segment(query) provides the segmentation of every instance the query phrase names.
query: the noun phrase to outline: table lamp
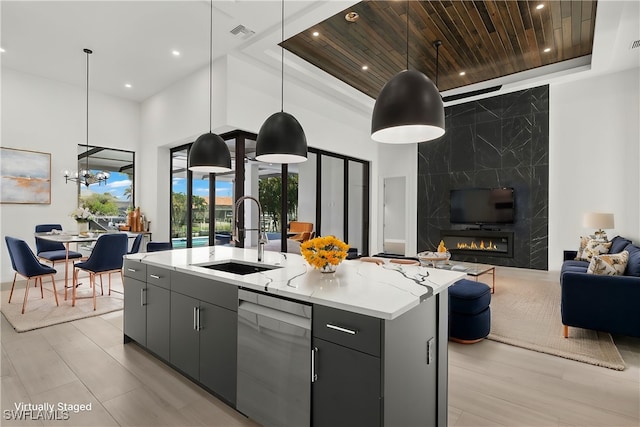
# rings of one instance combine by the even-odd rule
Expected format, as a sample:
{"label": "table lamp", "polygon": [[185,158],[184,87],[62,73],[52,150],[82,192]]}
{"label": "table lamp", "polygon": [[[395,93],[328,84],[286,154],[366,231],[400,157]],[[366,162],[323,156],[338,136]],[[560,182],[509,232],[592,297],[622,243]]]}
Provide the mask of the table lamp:
{"label": "table lamp", "polygon": [[583,227],[588,228],[593,228],[597,229],[595,232],[596,240],[603,241],[607,241],[607,237],[606,233],[604,229],[614,229],[614,217],[613,213],[600,213],[592,212],[590,213],[585,213],[583,217]]}

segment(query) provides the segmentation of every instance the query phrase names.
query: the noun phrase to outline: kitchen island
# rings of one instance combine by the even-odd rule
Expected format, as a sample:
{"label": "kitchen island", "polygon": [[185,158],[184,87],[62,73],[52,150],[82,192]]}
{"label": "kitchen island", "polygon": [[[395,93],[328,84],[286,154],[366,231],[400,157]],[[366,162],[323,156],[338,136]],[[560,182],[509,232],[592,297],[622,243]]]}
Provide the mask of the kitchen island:
{"label": "kitchen island", "polygon": [[[352,260],[344,261],[335,273],[322,273],[311,268],[300,255],[266,252],[262,263],[257,263],[257,250],[217,246],[130,255],[125,260],[125,305],[124,326],[125,342],[133,340],[237,409],[265,425],[295,425],[304,418],[304,425],[434,425],[445,426],[447,422],[447,352],[448,286],[463,277],[465,273],[388,263],[380,265]],[[256,339],[243,339],[247,331],[269,329],[271,320],[261,317],[266,310],[280,310],[278,302],[300,304],[306,315],[290,321],[303,329],[290,337],[307,337],[306,351],[295,350],[304,357],[301,363],[282,360],[286,367],[300,366],[302,373],[282,377],[282,388],[276,384],[255,401],[256,406],[278,407],[280,419],[248,405],[246,395],[255,396],[254,385],[266,382],[265,378],[246,379],[252,369],[244,369],[250,359],[252,364],[264,363],[270,353],[281,354],[259,372],[276,372],[278,362],[296,352],[284,352],[281,347],[291,341],[288,337],[277,344],[290,325],[274,327],[256,354],[247,353]],[[307,389],[296,393],[287,401],[283,396],[295,389]],[[286,411],[294,407],[295,417]]]}

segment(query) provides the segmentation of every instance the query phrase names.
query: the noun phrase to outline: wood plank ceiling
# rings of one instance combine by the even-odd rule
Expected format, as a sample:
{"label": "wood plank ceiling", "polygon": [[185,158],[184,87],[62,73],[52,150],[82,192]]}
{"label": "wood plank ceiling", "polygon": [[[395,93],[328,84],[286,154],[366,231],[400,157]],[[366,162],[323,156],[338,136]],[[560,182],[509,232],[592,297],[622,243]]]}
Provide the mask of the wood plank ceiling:
{"label": "wood plank ceiling", "polygon": [[[510,0],[442,1],[363,1],[284,41],[281,45],[286,49],[375,99],[387,80],[400,71],[407,68],[407,43],[409,47],[409,68],[419,70],[436,82],[436,50],[433,44],[437,39],[442,41],[439,51],[437,84],[440,92],[591,54],[593,41],[597,0],[575,1],[518,1]],[[356,22],[349,22],[345,16],[351,12],[359,14]],[[409,35],[407,39],[407,8]]]}

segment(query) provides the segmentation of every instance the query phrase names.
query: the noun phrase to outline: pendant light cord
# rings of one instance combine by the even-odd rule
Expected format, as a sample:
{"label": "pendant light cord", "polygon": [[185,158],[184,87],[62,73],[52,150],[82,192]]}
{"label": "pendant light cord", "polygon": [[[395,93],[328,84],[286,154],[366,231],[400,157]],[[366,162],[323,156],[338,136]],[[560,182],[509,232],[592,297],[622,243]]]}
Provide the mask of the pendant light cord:
{"label": "pendant light cord", "polygon": [[436,40],[433,44],[436,49],[436,70],[435,81],[436,89],[438,86],[439,64],[439,48],[442,44],[442,40]]}
{"label": "pendant light cord", "polygon": [[406,67],[408,71],[409,69],[409,0],[407,0],[406,3]]}
{"label": "pendant light cord", "polygon": [[209,62],[209,105],[210,109],[209,114],[210,133],[212,133],[212,55],[213,33],[213,0],[210,0],[210,31]]}
{"label": "pendant light cord", "polygon": [[86,173],[87,175],[89,172],[89,55],[93,52],[89,49],[83,49],[86,54],[86,151],[85,155]]}
{"label": "pendant light cord", "polygon": [[284,0],[282,0],[281,4],[281,112],[283,112],[284,94],[284,48],[282,44],[284,41]]}

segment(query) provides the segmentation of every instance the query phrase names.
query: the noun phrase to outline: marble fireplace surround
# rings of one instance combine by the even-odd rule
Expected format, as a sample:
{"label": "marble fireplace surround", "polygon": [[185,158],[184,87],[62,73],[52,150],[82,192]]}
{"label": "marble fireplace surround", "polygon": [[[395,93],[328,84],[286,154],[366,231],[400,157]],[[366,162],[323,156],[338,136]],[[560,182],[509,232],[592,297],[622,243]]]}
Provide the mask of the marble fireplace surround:
{"label": "marble fireplace surround", "polygon": [[507,257],[463,252],[452,255],[452,259],[498,265],[546,270],[548,266],[548,225],[549,93],[548,85],[456,105],[445,108],[446,133],[441,139],[418,144],[418,252],[437,249],[442,230],[463,230],[474,225],[450,224],[450,190],[464,188],[487,188],[514,187],[515,223],[500,226],[500,231],[513,233],[513,257]]}

